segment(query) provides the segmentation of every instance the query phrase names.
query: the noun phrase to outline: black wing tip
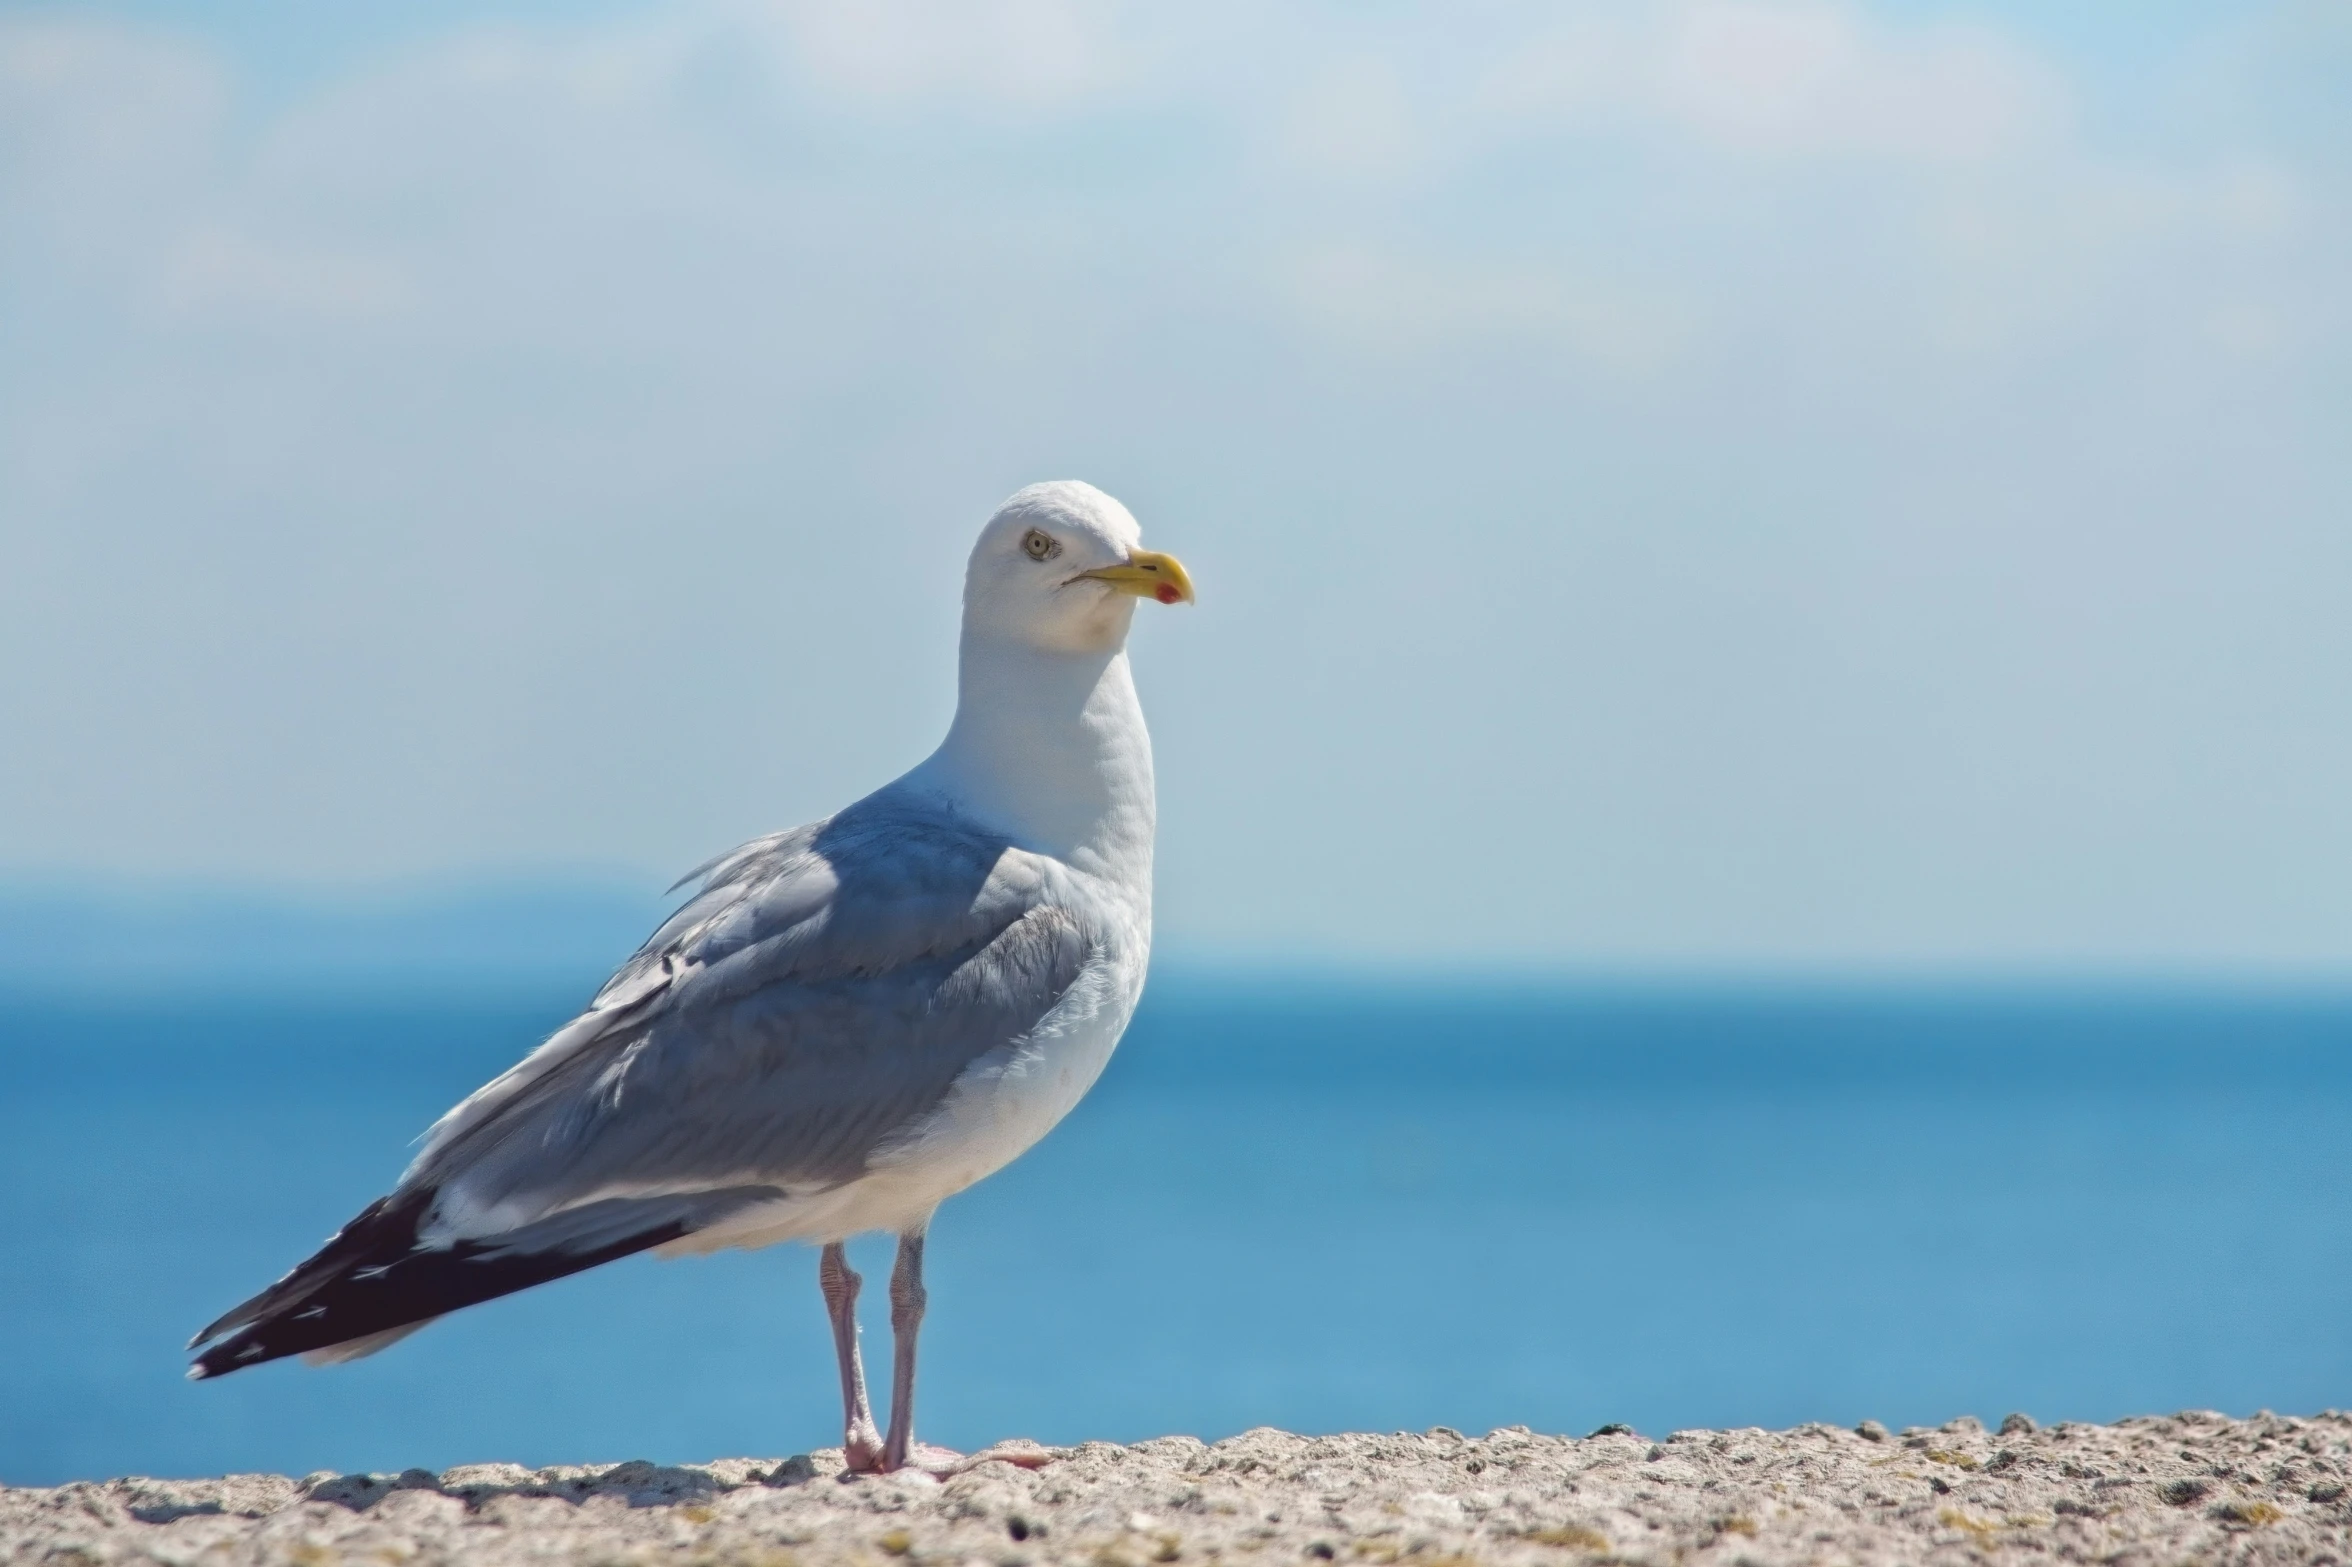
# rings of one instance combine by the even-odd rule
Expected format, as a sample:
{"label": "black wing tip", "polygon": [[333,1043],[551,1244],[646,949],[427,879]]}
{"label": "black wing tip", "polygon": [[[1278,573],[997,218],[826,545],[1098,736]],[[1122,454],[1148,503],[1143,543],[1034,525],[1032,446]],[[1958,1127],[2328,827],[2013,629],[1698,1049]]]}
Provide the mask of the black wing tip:
{"label": "black wing tip", "polygon": [[251,1363],[251,1357],[234,1363],[223,1362],[224,1352],[241,1345],[250,1335],[250,1330],[266,1319],[266,1312],[249,1316],[233,1313],[209,1326],[189,1341],[185,1349],[195,1356],[186,1373],[187,1380],[199,1381],[212,1379]]}
{"label": "black wing tip", "polygon": [[692,1224],[675,1215],[596,1246],[523,1251],[492,1243],[461,1241],[449,1246],[427,1246],[418,1239],[416,1221],[425,1210],[425,1201],[412,1198],[389,1210],[382,1202],[365,1212],[316,1255],[261,1297],[224,1317],[189,1347],[203,1344],[227,1328],[235,1330],[198,1353],[189,1376],[204,1381],[281,1358],[352,1345],[666,1243],[690,1232]]}
{"label": "black wing tip", "polygon": [[249,1302],[216,1319],[198,1332],[183,1347],[192,1352],[253,1321],[254,1302]]}
{"label": "black wing tip", "polygon": [[247,1367],[300,1352],[298,1347],[272,1349],[250,1329],[218,1343],[198,1356],[188,1369],[187,1376],[190,1381],[210,1380]]}
{"label": "black wing tip", "polygon": [[[411,1190],[376,1199],[345,1225],[317,1251],[266,1290],[230,1309],[196,1334],[185,1347],[197,1355],[187,1374],[191,1381],[209,1380],[249,1366],[319,1346],[302,1342],[270,1347],[257,1335],[293,1317],[313,1296],[344,1282],[360,1267],[414,1251],[418,1225],[435,1194],[429,1190]],[[323,1313],[302,1311],[304,1317]]]}

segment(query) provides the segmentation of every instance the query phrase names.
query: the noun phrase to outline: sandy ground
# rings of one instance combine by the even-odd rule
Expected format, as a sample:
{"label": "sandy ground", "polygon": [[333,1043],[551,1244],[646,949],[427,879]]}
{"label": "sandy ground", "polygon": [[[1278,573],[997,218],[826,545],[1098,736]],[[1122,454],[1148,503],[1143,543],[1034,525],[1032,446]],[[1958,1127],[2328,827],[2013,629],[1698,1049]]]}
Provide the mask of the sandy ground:
{"label": "sandy ground", "polygon": [[1000,1567],[1145,1567],[1149,1564],[1585,1567],[1594,1562],[1926,1563],[2047,1558],[2162,1567],[2186,1561],[2332,1563],[2352,1559],[2352,1416],[2227,1418],[2187,1413],[2102,1426],[2066,1424],[2043,1430],[2014,1415],[1995,1433],[1971,1419],[1891,1435],[1877,1427],[1678,1432],[1659,1441],[1614,1427],[1578,1440],[1510,1428],[1474,1438],[1453,1432],[1308,1438],[1262,1429],[1211,1445],[1187,1438],[1027,1452],[1035,1467],[990,1460],[946,1476],[844,1477],[838,1452],[662,1469],[642,1462],[533,1470],[497,1465],[389,1475],[108,1481],[0,1491],[0,1562],[73,1567],[115,1562],[349,1564],[719,1564],[968,1563]]}

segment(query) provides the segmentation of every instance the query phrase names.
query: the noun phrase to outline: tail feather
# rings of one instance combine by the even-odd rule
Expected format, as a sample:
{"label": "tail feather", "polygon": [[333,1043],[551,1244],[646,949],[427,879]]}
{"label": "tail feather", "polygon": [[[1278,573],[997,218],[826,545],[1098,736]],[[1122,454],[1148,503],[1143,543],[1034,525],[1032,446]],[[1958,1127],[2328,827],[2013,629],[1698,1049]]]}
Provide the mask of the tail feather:
{"label": "tail feather", "polygon": [[784,1195],[774,1187],[746,1187],[686,1196],[608,1200],[587,1205],[510,1235],[429,1246],[419,1236],[436,1194],[428,1188],[395,1193],[370,1204],[316,1253],[271,1287],[212,1322],[188,1347],[211,1344],[196,1356],[188,1375],[197,1381],[299,1353],[315,1363],[353,1359],[375,1351],[441,1315],[679,1239],[724,1213]]}

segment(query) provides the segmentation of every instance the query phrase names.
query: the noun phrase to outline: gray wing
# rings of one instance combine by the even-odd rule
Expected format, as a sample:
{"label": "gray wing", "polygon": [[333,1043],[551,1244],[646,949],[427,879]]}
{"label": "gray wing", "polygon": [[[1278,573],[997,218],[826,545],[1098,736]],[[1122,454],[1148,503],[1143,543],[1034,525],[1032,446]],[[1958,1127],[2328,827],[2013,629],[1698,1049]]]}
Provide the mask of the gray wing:
{"label": "gray wing", "polygon": [[585,1012],[530,1056],[444,1116],[395,1190],[363,1210],[309,1260],[199,1333],[192,1376],[214,1376],[295,1353],[337,1360],[371,1352],[436,1316],[691,1235],[752,1207],[856,1180],[876,1152],[931,1111],[973,1062],[1018,1045],[1108,950],[1108,933],[1051,895],[1048,863],[968,825],[876,797],[816,826],[757,841],[710,865],[700,890],[615,975]]}
{"label": "gray wing", "polygon": [[813,828],[754,843],[712,866],[704,887],[608,983],[588,1012],[518,1067],[456,1108],[435,1127],[400,1188],[437,1188],[437,1220],[453,1235],[479,1236],[517,1229],[587,1202],[762,1186],[794,1193],[837,1185],[862,1175],[873,1152],[938,1105],[967,1066],[1031,1032],[1078,979],[1101,941],[1081,915],[1048,899],[1044,862],[964,824],[926,813],[866,805]]}

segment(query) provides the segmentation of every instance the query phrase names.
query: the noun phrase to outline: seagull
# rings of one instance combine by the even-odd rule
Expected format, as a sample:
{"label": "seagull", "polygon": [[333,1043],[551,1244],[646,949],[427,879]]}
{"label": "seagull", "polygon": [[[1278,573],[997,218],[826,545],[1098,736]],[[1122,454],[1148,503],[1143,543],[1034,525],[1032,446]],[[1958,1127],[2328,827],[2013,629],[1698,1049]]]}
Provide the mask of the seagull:
{"label": "seagull", "polygon": [[[197,1334],[189,1377],[200,1380],[291,1355],[326,1364],[371,1355],[444,1314],[643,1251],[670,1256],[799,1240],[821,1248],[817,1272],[839,1362],[847,1468],[886,1473],[923,1459],[912,1434],[925,1236],[936,1207],[1024,1153],[1077,1104],[1105,1067],[1143,990],[1150,940],[1155,797],[1151,750],[1125,647],[1137,598],[1192,603],[1194,587],[1177,559],[1144,549],[1131,512],[1091,484],[1058,480],[1019,490],[987,522],[966,566],[956,712],[943,743],[916,768],[825,820],[753,840],[687,874],[693,893],[609,979],[581,1015],[437,1120],[393,1191],[369,1204],[304,1263]],[[847,1238],[878,1230],[898,1237],[890,1288],[892,1403],[887,1434],[877,1432],[864,1381]]]}

